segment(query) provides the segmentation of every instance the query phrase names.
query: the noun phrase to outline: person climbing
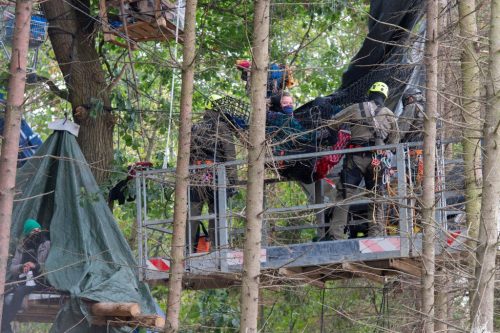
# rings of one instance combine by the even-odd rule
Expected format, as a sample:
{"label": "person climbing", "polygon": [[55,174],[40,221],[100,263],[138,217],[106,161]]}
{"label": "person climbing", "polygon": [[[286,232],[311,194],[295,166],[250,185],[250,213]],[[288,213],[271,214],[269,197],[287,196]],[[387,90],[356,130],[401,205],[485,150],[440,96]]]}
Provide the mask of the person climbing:
{"label": "person climbing", "polygon": [[421,90],[417,88],[409,88],[404,92],[402,97],[403,107],[403,111],[398,120],[398,125],[401,135],[401,142],[418,142],[423,141],[424,108],[423,104],[425,100]]}
{"label": "person climbing", "polygon": [[[222,97],[218,95],[211,95],[205,106],[205,111],[202,121],[192,126],[191,132],[190,165],[212,165],[215,163],[222,163],[236,159],[236,151],[231,129],[225,121],[222,113],[217,110],[217,103]],[[206,203],[210,214],[217,212],[217,184],[216,169],[213,167],[194,169],[191,179],[190,194],[190,214],[192,217],[201,215],[204,206]],[[227,196],[229,197],[235,194],[234,185],[237,180],[237,170],[235,166],[226,168],[227,178]],[[188,239],[192,245],[192,250],[196,249],[196,233],[202,221],[197,220],[193,220],[189,222],[189,227]],[[208,236],[211,241],[215,242],[216,227],[214,218],[209,220]]]}
{"label": "person climbing", "polygon": [[6,292],[2,318],[1,333],[12,333],[11,323],[20,309],[21,309],[23,298],[27,295],[35,291],[40,290],[46,287],[45,279],[40,276],[44,269],[44,265],[49,253],[50,247],[50,242],[45,236],[41,229],[41,225],[35,219],[27,219],[24,223],[22,234],[23,238],[19,245],[16,249],[15,254],[9,267],[9,272],[13,282],[19,282],[13,289]]}
{"label": "person climbing", "polygon": [[[397,122],[393,112],[383,105],[388,95],[388,86],[382,82],[376,82],[368,89],[368,101],[349,106],[335,115],[332,122],[329,126],[334,130],[338,130],[342,127],[350,126],[351,136],[349,148],[367,147],[398,143],[400,138]],[[363,179],[368,191],[376,190],[376,180],[377,172],[372,164],[372,151],[357,153],[347,154],[344,160],[343,168],[340,174],[340,181],[337,198],[339,201],[351,198]],[[342,239],[346,237],[344,230],[347,221],[349,205],[338,205],[334,210],[329,231],[329,237],[336,239]],[[385,228],[381,220],[376,218],[369,226],[368,235],[373,236],[383,234]],[[373,215],[374,205],[370,205],[369,218]]]}

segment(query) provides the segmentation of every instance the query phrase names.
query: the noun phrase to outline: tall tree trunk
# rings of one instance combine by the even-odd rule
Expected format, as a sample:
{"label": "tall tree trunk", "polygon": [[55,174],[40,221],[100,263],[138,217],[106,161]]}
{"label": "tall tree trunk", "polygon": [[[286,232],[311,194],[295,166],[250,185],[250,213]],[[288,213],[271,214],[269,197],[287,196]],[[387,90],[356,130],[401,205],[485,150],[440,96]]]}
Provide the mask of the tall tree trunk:
{"label": "tall tree trunk", "polygon": [[480,137],[481,133],[480,92],[478,57],[478,32],[476,18],[476,5],[475,0],[460,0],[458,3],[460,21],[460,38],[462,47],[461,64],[461,68],[462,92],[461,101],[463,120],[465,126],[462,140],[464,160],[465,178],[466,215],[469,231],[468,235],[473,238],[477,239],[481,205],[480,199],[482,178],[481,167],[481,160]]}
{"label": "tall tree trunk", "polygon": [[13,205],[15,190],[19,144],[21,119],[23,111],[27,61],[30,31],[30,26],[32,7],[32,0],[18,0],[16,4],[15,15],[15,27],[13,37],[12,53],[10,67],[10,76],[8,88],[7,107],[5,112],[3,138],[0,160],[0,324],[2,320],[3,300],[5,286],[5,280],[7,269],[8,254],[10,242],[10,235]]}
{"label": "tall tree trunk", "polygon": [[472,296],[471,308],[472,318],[472,332],[493,332],[494,306],[495,261],[497,252],[498,226],[500,179],[498,172],[498,166],[500,162],[500,152],[499,148],[500,134],[498,129],[500,121],[500,100],[498,83],[500,79],[500,33],[500,0],[491,0],[491,10],[489,38],[489,81],[487,85],[487,107],[484,128],[484,145],[485,155],[483,161],[483,173],[484,177],[482,190],[481,213],[475,273],[476,281],[476,287]]}
{"label": "tall tree trunk", "polygon": [[435,219],[435,185],[436,139],[437,99],[437,94],[438,82],[437,78],[438,32],[438,1],[427,0],[427,38],[425,52],[425,62],[427,74],[426,81],[426,117],[424,123],[424,173],[422,203],[423,242],[422,261],[422,296],[423,332],[428,333],[434,332],[434,300],[435,256],[436,224]]}
{"label": "tall tree trunk", "polygon": [[49,23],[49,36],[69,93],[69,100],[73,107],[73,114],[76,122],[81,126],[78,141],[98,183],[102,183],[107,177],[113,157],[113,144],[112,137],[114,125],[113,117],[108,110],[110,104],[105,75],[100,63],[100,59],[95,47],[95,40],[94,21],[89,10],[91,1],[63,0],[52,0],[41,3]]}
{"label": "tall tree trunk", "polygon": [[435,303],[435,318],[436,316],[435,331],[438,332],[447,332],[448,328],[448,300],[449,290],[448,285],[449,281],[448,272],[444,261],[440,261],[437,270],[435,281],[436,286]]}
{"label": "tall tree trunk", "polygon": [[267,70],[269,59],[268,49],[269,41],[269,20],[270,0],[254,0],[254,18],[253,22],[254,32],[252,43],[251,95],[252,111],[250,122],[249,136],[246,211],[246,226],[242,285],[241,294],[241,320],[240,333],[253,333],[257,332],[259,290],[260,278],[260,263],[262,218],[264,195],[264,180],[265,170],[264,166],[265,158],[266,87],[267,79]]}
{"label": "tall tree trunk", "polygon": [[195,37],[197,0],[188,0],[186,4],[184,30],[184,41],[182,75],[180,119],[178,152],[176,170],[174,214],[173,237],[171,251],[171,265],[169,281],[169,289],[167,309],[167,323],[165,328],[165,332],[172,333],[177,332],[179,328],[179,320],[182,286],[182,281],[184,270],[184,251],[186,243],[186,223],[188,212],[189,162],[190,150],[192,115],[192,105],[195,65]]}

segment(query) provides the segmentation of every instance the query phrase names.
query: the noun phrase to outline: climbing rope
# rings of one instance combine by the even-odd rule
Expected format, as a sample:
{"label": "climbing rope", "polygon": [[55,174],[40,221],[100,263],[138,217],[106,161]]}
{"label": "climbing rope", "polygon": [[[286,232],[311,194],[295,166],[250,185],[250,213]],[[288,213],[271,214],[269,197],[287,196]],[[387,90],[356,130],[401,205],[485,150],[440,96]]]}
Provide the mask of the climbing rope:
{"label": "climbing rope", "polygon": [[[375,185],[374,194],[374,200],[377,201],[377,195],[381,195],[383,197],[392,197],[396,196],[396,192],[391,185],[391,179],[393,175],[392,166],[394,155],[391,151],[378,150],[372,153],[372,158],[371,165],[374,172],[373,177]],[[375,210],[380,209],[383,213],[382,217],[384,224],[384,228],[392,227],[391,216],[398,215],[398,210],[394,202],[390,202],[389,204],[385,203],[381,204],[380,207],[374,206],[372,220],[376,222],[377,215]],[[380,178],[380,188],[378,184]],[[381,189],[377,190],[377,188]]]}
{"label": "climbing rope", "polygon": [[[172,123],[173,105],[174,96],[175,80],[176,72],[174,68],[172,68],[171,90],[170,93],[170,100],[169,117],[167,135],[167,140],[164,153],[164,158],[162,167],[163,169],[167,168],[170,156],[171,132]],[[181,4],[182,0],[177,0],[176,9],[177,13],[176,18],[175,41],[174,52],[174,56],[173,54],[174,61],[177,61],[178,45],[179,35],[180,13]]]}

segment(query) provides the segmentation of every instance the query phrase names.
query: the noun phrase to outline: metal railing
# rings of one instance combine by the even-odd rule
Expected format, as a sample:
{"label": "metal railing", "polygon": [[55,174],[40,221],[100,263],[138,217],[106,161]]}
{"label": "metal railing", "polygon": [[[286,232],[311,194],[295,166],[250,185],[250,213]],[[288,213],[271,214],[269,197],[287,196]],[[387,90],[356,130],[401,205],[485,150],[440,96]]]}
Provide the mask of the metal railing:
{"label": "metal railing", "polygon": [[[191,166],[190,170],[194,173],[202,171],[213,174],[212,183],[208,184],[214,194],[215,211],[197,216],[188,215],[188,221],[199,221],[213,219],[215,227],[215,237],[213,241],[213,250],[209,253],[195,253],[192,246],[186,246],[186,269],[195,271],[201,266],[194,263],[196,259],[202,257],[205,262],[200,269],[214,270],[227,273],[228,252],[234,249],[236,241],[244,231],[244,215],[242,209],[236,210],[228,202],[226,168],[231,167],[243,167],[246,161],[233,161],[225,163]],[[148,217],[149,211],[158,210],[159,205],[172,205],[172,201],[161,197],[166,193],[164,189],[174,187],[175,169],[138,171],[136,179],[137,205],[138,249],[141,267],[146,267],[148,257],[156,256],[168,257],[169,246],[169,236],[172,232],[173,219],[170,215],[162,219]],[[328,155],[356,153],[379,150],[395,150],[395,162],[392,167],[396,171],[394,176],[397,181],[396,195],[388,199],[397,211],[397,236],[400,240],[399,257],[408,257],[415,246],[415,199],[410,190],[412,169],[409,151],[422,143],[400,144],[329,151],[306,154],[274,157],[267,160],[268,163],[316,158]],[[372,197],[361,196],[340,202],[324,201],[323,181],[315,184],[312,202],[284,207],[266,207],[264,211],[263,232],[263,246],[280,246],[269,240],[270,233],[280,232],[301,232],[305,230],[315,230],[317,235],[321,236],[329,225],[329,221],[325,221],[325,210],[339,206],[367,204],[374,202]],[[446,232],[447,214],[457,214],[457,209],[447,209],[446,200],[444,148],[438,149],[437,176],[441,185],[436,188],[437,199],[436,222]],[[313,216],[316,223],[303,223],[299,225],[271,226],[273,217],[277,214],[297,214],[310,211],[309,217]],[[194,230],[190,230],[192,224],[188,222],[187,243],[194,244]],[[156,193],[156,199],[152,199],[152,193]],[[235,224],[240,219],[239,228]],[[158,188],[162,194],[158,197]],[[190,201],[188,211],[192,208]],[[190,184],[195,186],[200,184]]]}

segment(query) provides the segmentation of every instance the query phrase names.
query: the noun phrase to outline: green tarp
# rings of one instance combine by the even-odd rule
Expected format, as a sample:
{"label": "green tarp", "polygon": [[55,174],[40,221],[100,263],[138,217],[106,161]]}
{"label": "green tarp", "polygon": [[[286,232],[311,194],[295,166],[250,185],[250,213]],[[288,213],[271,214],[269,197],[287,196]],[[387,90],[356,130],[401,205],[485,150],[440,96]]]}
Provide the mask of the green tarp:
{"label": "green tarp", "polygon": [[28,218],[34,218],[50,231],[51,249],[46,263],[47,277],[50,284],[58,290],[70,295],[70,299],[59,313],[53,326],[51,332],[116,332],[121,330],[103,327],[99,328],[89,326],[90,318],[85,300],[104,302],[138,302],[144,314],[154,313],[154,305],[148,287],[137,279],[137,265],[130,249],[105,201],[74,136],[66,131],[55,131],[40,148],[35,156],[31,159],[18,171],[16,200],[13,216],[13,224],[11,234],[11,250],[21,233],[23,222]]}

